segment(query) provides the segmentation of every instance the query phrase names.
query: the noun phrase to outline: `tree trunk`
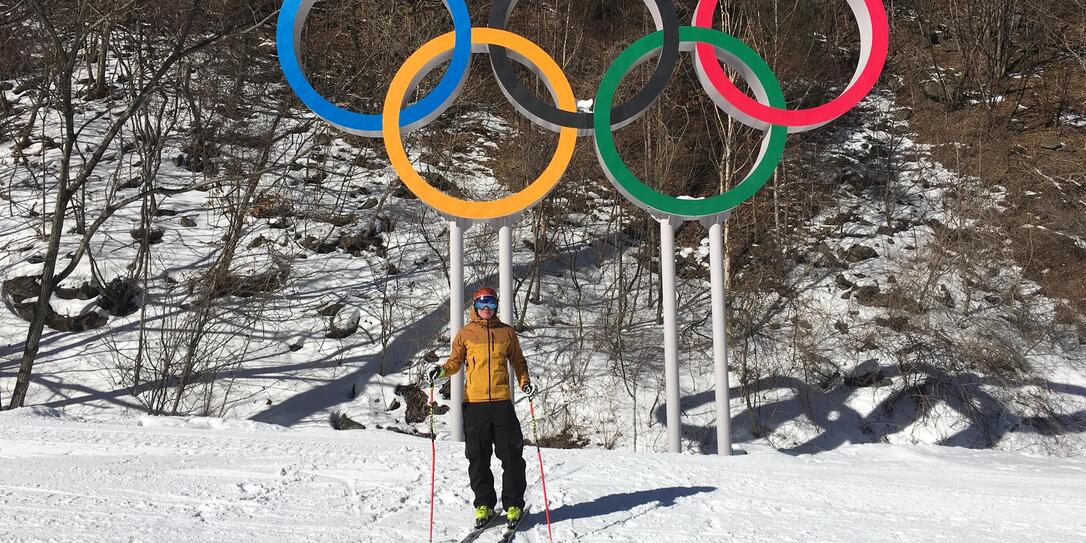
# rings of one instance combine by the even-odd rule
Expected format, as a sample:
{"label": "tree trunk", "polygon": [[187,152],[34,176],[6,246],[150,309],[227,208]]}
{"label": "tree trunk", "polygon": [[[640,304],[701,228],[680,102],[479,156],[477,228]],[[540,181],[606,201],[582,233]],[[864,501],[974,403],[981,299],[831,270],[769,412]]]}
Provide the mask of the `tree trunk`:
{"label": "tree trunk", "polygon": [[44,328],[46,316],[49,310],[49,303],[55,287],[54,276],[59,250],[60,240],[63,230],[64,216],[70,194],[62,187],[57,196],[41,279],[41,288],[37,302],[35,303],[33,316],[29,327],[19,371],[8,409],[13,409],[23,407],[25,399]]}

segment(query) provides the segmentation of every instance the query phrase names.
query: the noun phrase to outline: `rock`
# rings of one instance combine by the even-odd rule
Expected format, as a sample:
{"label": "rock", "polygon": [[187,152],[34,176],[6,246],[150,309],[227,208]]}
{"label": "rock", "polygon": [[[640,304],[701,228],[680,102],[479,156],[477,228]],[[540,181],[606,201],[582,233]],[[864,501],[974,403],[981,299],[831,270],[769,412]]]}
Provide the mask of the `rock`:
{"label": "rock", "polygon": [[921,87],[921,89],[927,97],[935,101],[940,101],[944,99],[944,94],[942,85],[938,82],[929,80],[924,82]]}
{"label": "rock", "polygon": [[139,291],[134,280],[123,277],[117,277],[105,285],[101,290],[101,294],[98,299],[97,304],[112,315],[119,317],[130,315],[138,309],[137,296]]}
{"label": "rock", "polygon": [[856,300],[861,304],[870,307],[887,307],[889,304],[889,296],[880,292],[878,285],[867,285],[851,291]]}
{"label": "rock", "polygon": [[847,279],[843,274],[839,274],[836,278],[835,282],[838,287],[843,290],[847,290],[855,287],[855,284]]}
{"label": "rock", "polygon": [[399,273],[399,270],[394,264],[390,263],[387,266],[387,275],[395,275]]}
{"label": "rock", "polygon": [[335,251],[339,243],[339,238],[324,238],[320,239],[308,234],[300,243],[300,245],[319,254],[327,254]]}
{"label": "rock", "polygon": [[122,184],[118,185],[118,189],[124,190],[131,189],[135,189],[141,187],[144,183],[144,179],[138,176],[130,179]]}
{"label": "rock", "polygon": [[320,169],[312,172],[304,178],[304,183],[307,184],[314,185],[318,185],[324,182],[327,178],[327,173],[324,169]]}
{"label": "rock", "polygon": [[[147,233],[147,239],[150,244],[156,244],[162,241],[165,232],[159,227],[153,225]],[[134,240],[142,242],[144,238],[144,231],[142,227],[138,227],[130,230],[130,234]]]}
{"label": "rock", "polygon": [[854,367],[844,375],[844,380],[845,384],[855,387],[864,387],[876,384],[880,381],[879,375],[881,370],[881,366],[878,359],[869,359],[860,363]]}
{"label": "rock", "polygon": [[435,350],[430,350],[425,353],[423,357],[426,362],[433,364],[439,362],[439,357]]}
{"label": "rock", "polygon": [[910,119],[914,113],[912,108],[905,107],[895,110],[893,114],[895,119],[902,121],[906,121]]}
{"label": "rock", "polygon": [[844,258],[848,263],[857,263],[872,258],[878,257],[879,255],[875,250],[867,246],[860,244],[851,246],[845,253]]}
{"label": "rock", "polygon": [[258,248],[266,244],[267,244],[268,240],[261,235],[254,239],[249,243],[248,248]]}
{"label": "rock", "polygon": [[318,315],[328,317],[334,316],[344,307],[344,303],[334,302],[330,302],[317,310]]}
{"label": "rock", "polygon": [[341,413],[337,415],[339,416],[333,415],[332,420],[332,425],[335,430],[347,430],[366,429],[365,425],[357,422],[348,417],[346,413]]}
{"label": "rock", "polygon": [[286,342],[286,346],[290,352],[296,352],[300,350],[304,347],[305,340],[305,336],[297,336],[292,338]]}
{"label": "rock", "polygon": [[901,316],[893,316],[889,317],[875,317],[875,323],[888,328],[896,332],[902,332],[906,330],[909,322],[908,318]]}
{"label": "rock", "polygon": [[1058,150],[1063,148],[1064,146],[1063,142],[1056,140],[1047,140],[1040,143],[1039,146],[1042,148],[1050,150]]}
{"label": "rock", "polygon": [[32,298],[36,299],[39,296],[41,287],[39,280],[40,274],[37,276],[20,276],[4,281],[2,285],[2,290],[5,297],[10,299],[17,304]]}
{"label": "rock", "polygon": [[837,320],[834,325],[836,330],[843,334],[849,334],[849,328],[847,324],[841,320]]}
{"label": "rock", "polygon": [[[430,406],[427,395],[418,385],[412,384],[400,385],[394,388],[395,394],[403,398],[406,406],[405,415],[405,423],[412,424],[426,421],[429,416]],[[448,406],[442,405],[434,405],[434,411],[435,415],[440,415],[448,412]]]}
{"label": "rock", "polygon": [[380,254],[383,250],[383,240],[379,234],[369,230],[358,233],[347,234],[341,237],[338,242],[338,247],[355,256],[361,256],[361,251],[373,249]]}
{"label": "rock", "polygon": [[269,227],[276,229],[285,229],[291,227],[293,224],[289,218],[285,217],[274,217],[268,220]]}
{"label": "rock", "polygon": [[101,328],[108,322],[108,318],[95,311],[90,311],[82,315],[74,316],[62,315],[49,308],[45,321],[46,326],[54,330],[66,332],[78,332]]}
{"label": "rock", "polygon": [[401,405],[399,401],[400,400],[394,399],[390,405],[388,407],[386,411],[390,412],[400,408],[402,406]]}
{"label": "rock", "polygon": [[179,220],[179,224],[184,227],[191,228],[198,226],[195,220],[188,216],[184,216]]}
{"label": "rock", "polygon": [[340,339],[347,337],[353,334],[357,331],[360,319],[360,313],[359,309],[353,307],[346,310],[340,310],[330,319],[329,330],[325,337]]}
{"label": "rock", "polygon": [[30,264],[40,264],[44,263],[45,259],[43,255],[39,253],[29,256],[26,261]]}
{"label": "rock", "polygon": [[[832,217],[830,217],[824,220],[822,224],[836,226],[840,226],[852,222],[857,219],[851,211],[843,211]],[[826,244],[824,242],[819,247],[821,253],[821,246]],[[826,245],[827,249],[828,245]]]}
{"label": "rock", "polygon": [[1024,132],[1026,129],[1026,123],[1019,119],[1012,119],[1009,123],[1009,128],[1014,131],[1019,132]]}
{"label": "rock", "polygon": [[172,209],[166,208],[159,208],[155,211],[154,216],[159,217],[169,217],[177,215],[177,211]]}
{"label": "rock", "polygon": [[87,282],[83,282],[79,287],[69,288],[61,286],[57,286],[54,291],[54,295],[58,298],[68,300],[90,300],[100,296],[100,290],[97,286]]}

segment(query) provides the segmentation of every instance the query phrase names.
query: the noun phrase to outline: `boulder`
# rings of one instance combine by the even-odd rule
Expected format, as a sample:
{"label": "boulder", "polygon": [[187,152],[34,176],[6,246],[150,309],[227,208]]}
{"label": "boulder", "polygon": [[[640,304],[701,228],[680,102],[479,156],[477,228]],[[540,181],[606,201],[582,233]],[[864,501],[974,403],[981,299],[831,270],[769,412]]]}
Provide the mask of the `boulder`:
{"label": "boulder", "polygon": [[889,317],[875,317],[875,323],[888,328],[896,332],[903,332],[908,326],[909,321],[907,317],[901,316],[893,316]]}
{"label": "boulder", "polygon": [[[162,241],[164,234],[164,230],[161,228],[156,226],[152,226],[147,233],[146,237],[150,244],[156,244]],[[144,230],[142,226],[130,229],[130,235],[137,241],[143,242],[144,236]]]}
{"label": "boulder", "polygon": [[935,101],[940,101],[944,99],[944,94],[942,85],[937,81],[928,80],[921,85],[921,89],[927,97]]}
{"label": "boulder", "polygon": [[112,280],[101,289],[101,295],[96,303],[111,315],[122,317],[134,313],[138,308],[137,297],[138,289],[134,280],[123,277],[117,277]]}
{"label": "boulder", "polygon": [[866,285],[851,291],[857,302],[865,306],[872,307],[887,307],[889,304],[889,296],[881,291],[877,285]]}
{"label": "boulder", "polygon": [[334,302],[328,302],[328,303],[319,308],[316,312],[321,316],[330,317],[334,316],[344,307],[344,303]]}
{"label": "boulder", "polygon": [[345,430],[366,429],[365,425],[357,422],[348,417],[346,413],[340,413],[338,415],[334,413],[331,419],[332,427],[337,430]]}
{"label": "boulder", "polygon": [[836,276],[835,282],[838,287],[843,290],[847,290],[855,287],[856,285],[848,279],[846,278],[844,274],[840,274]]}
{"label": "boulder", "polygon": [[289,339],[286,343],[287,348],[291,352],[296,352],[300,350],[304,347],[305,340],[305,336],[297,336]]}
{"label": "boulder", "polygon": [[861,362],[845,373],[844,378],[845,384],[855,387],[864,387],[876,384],[881,380],[879,376],[881,369],[881,365],[878,360],[873,358]]}
{"label": "boulder", "polygon": [[325,337],[340,339],[348,337],[357,331],[360,319],[360,311],[356,308],[352,307],[345,310],[341,310],[331,317],[329,323],[329,330]]}
{"label": "boulder", "polygon": [[857,263],[872,258],[878,257],[879,255],[873,248],[860,244],[851,246],[845,253],[843,258],[850,263]]}

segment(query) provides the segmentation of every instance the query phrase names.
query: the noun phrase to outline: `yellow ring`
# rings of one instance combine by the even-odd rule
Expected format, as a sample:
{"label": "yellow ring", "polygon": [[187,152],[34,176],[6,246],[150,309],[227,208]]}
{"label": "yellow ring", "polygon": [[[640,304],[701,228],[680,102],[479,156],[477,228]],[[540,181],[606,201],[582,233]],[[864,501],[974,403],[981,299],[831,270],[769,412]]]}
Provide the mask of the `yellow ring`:
{"label": "yellow ring", "polygon": [[[415,170],[403,146],[399,120],[401,105],[413,77],[425,67],[426,63],[454,47],[455,32],[449,32],[426,43],[407,59],[397,72],[386,94],[383,111],[383,127],[385,147],[392,167],[410,190],[423,202],[446,215],[466,219],[483,220],[507,217],[531,207],[547,195],[561,178],[574,154],[577,135],[577,128],[563,127],[559,132],[559,138],[555,154],[550,163],[537,179],[520,192],[493,201],[470,201],[452,197],[433,187]],[[554,88],[559,109],[576,112],[576,101],[572,88],[558,64],[536,44],[514,33],[494,28],[473,28],[471,36],[473,44],[498,45],[517,52],[527,59]]]}

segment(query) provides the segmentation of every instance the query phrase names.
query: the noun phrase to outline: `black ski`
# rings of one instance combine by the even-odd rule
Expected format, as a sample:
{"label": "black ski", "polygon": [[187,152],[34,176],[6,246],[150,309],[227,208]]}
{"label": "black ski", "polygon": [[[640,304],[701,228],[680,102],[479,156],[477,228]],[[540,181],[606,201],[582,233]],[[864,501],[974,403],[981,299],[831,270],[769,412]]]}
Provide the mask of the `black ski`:
{"label": "black ski", "polygon": [[522,515],[515,523],[506,525],[499,543],[508,543],[512,542],[517,532],[519,525],[528,515],[530,511],[530,506],[525,506],[522,511]]}
{"label": "black ski", "polygon": [[460,543],[470,543],[475,541],[486,531],[491,528],[501,525],[498,521],[500,519],[504,519],[504,515],[499,515],[496,511],[493,516],[483,525],[472,530]]}

